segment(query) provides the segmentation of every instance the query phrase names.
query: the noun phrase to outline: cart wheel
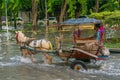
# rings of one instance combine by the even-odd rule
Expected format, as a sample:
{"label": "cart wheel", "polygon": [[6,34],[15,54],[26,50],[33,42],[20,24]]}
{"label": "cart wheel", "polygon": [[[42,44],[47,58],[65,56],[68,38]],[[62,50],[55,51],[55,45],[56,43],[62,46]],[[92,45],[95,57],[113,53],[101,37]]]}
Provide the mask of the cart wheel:
{"label": "cart wheel", "polygon": [[71,64],[71,68],[78,71],[81,70],[87,70],[88,69],[84,62],[80,61],[75,61]]}
{"label": "cart wheel", "polygon": [[96,58],[95,60],[94,58],[89,61],[94,64],[96,63]]}

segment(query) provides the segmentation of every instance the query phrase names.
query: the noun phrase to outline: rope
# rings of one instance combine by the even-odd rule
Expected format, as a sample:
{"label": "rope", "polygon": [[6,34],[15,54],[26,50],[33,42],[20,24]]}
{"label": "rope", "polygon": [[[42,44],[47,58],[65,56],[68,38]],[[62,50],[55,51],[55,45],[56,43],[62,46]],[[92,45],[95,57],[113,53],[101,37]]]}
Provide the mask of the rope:
{"label": "rope", "polygon": [[27,49],[34,52],[41,52],[52,53],[56,53],[56,50],[36,50],[35,48],[28,46],[21,46],[20,49]]}

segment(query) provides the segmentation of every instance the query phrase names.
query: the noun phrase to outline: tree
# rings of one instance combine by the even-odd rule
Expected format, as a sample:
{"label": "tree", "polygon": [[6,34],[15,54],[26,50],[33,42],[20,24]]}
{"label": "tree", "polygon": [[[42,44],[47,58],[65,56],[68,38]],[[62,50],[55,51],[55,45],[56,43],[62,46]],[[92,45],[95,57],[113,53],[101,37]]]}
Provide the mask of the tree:
{"label": "tree", "polygon": [[2,19],[1,21],[2,15],[2,8],[3,0],[0,0],[0,31],[2,28]]}
{"label": "tree", "polygon": [[58,21],[61,13],[60,10],[61,12],[62,2],[66,1],[64,0],[51,0],[53,1],[49,0],[48,1],[48,9],[47,7],[48,11],[47,9],[48,13],[48,16],[55,16],[57,19]]}
{"label": "tree", "polygon": [[32,0],[32,28],[34,32],[36,30],[36,26],[37,22],[36,24],[38,12],[37,6],[38,6],[37,0]]}
{"label": "tree", "polygon": [[63,0],[62,3],[60,15],[59,20],[59,22],[62,22],[64,17],[65,11],[66,13],[67,1],[65,0]]}
{"label": "tree", "polygon": [[32,11],[32,1],[30,0],[21,0],[21,3],[20,3],[22,7],[21,7],[20,11],[25,11],[29,12],[27,16],[29,17],[29,23],[31,20],[31,14],[30,14]]}
{"label": "tree", "polygon": [[119,9],[119,5],[118,0],[107,0],[103,1],[101,0],[101,4],[102,3],[99,7],[99,10],[102,11],[114,11]]}
{"label": "tree", "polygon": [[99,10],[99,0],[95,0],[95,12],[98,12]]}
{"label": "tree", "polygon": [[20,10],[21,6],[20,4],[21,0],[12,0],[8,1],[8,5],[7,3],[8,7],[8,11],[10,11],[11,12],[10,17],[11,15],[14,19],[14,24],[15,30],[17,28],[16,19],[16,18],[18,15],[18,11]]}
{"label": "tree", "polygon": [[[85,15],[87,11],[87,7],[86,7],[87,5],[86,4],[87,4],[87,0],[67,0],[68,1],[68,9],[67,12],[68,12],[70,18],[74,18],[75,17],[75,14],[77,10],[80,13],[76,16],[79,17],[80,15]],[[79,6],[77,6],[79,3],[80,7]],[[78,9],[78,8],[80,8]],[[77,4],[77,5],[76,4]]]}

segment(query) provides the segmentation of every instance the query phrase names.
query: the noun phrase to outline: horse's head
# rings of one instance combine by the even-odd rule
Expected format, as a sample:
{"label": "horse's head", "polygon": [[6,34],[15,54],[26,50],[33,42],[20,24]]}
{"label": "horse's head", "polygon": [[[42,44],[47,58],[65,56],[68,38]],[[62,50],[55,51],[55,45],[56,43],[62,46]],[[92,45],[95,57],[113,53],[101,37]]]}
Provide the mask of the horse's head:
{"label": "horse's head", "polygon": [[23,43],[21,44],[25,43],[28,43],[32,41],[33,40],[35,40],[35,38],[30,38],[26,36],[25,35],[22,31],[16,31],[15,37],[17,42],[18,43]]}
{"label": "horse's head", "polygon": [[28,36],[27,38],[24,33],[21,31],[16,31],[16,34],[15,35],[17,43],[22,43],[27,41],[28,40]]}
{"label": "horse's head", "polygon": [[20,31],[16,31],[15,34],[15,38],[18,44],[20,42],[19,39],[19,35],[21,34],[18,34],[22,32]]}

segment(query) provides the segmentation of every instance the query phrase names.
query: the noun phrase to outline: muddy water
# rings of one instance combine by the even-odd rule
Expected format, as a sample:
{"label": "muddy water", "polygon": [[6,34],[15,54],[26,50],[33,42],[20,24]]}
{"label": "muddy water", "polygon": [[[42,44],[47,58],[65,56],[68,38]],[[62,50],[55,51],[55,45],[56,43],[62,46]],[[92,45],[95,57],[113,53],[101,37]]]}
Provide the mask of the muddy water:
{"label": "muddy water", "polygon": [[[119,80],[120,78],[120,54],[113,54],[111,55],[109,60],[105,61],[98,62],[98,64],[100,63],[102,64],[101,67],[96,69],[97,68],[88,69],[88,71],[75,71],[71,69],[70,68],[68,65],[62,64],[54,64],[50,65],[42,63],[41,61],[44,60],[43,57],[43,55],[39,54],[34,55],[36,63],[32,63],[29,58],[29,55],[27,59],[22,58],[20,50],[19,45],[18,46],[14,40],[12,41],[11,41],[0,43],[0,80]],[[59,63],[63,61],[58,57],[53,54],[51,54],[54,63]],[[65,35],[69,37],[71,36]],[[68,42],[69,44],[69,41]]]}
{"label": "muddy water", "polygon": [[68,66],[64,65],[61,65],[63,66],[52,64],[54,65],[45,64],[41,62],[38,62],[41,60],[40,57],[43,56],[38,54],[33,56],[36,58],[36,63],[32,63],[29,58],[25,59],[21,57],[21,53],[18,45],[16,45],[14,41],[10,42],[3,43],[0,48],[0,76],[0,80],[38,80],[36,79],[43,80],[74,80],[72,79],[80,80],[81,78],[79,73],[75,73],[77,72],[71,70]]}

